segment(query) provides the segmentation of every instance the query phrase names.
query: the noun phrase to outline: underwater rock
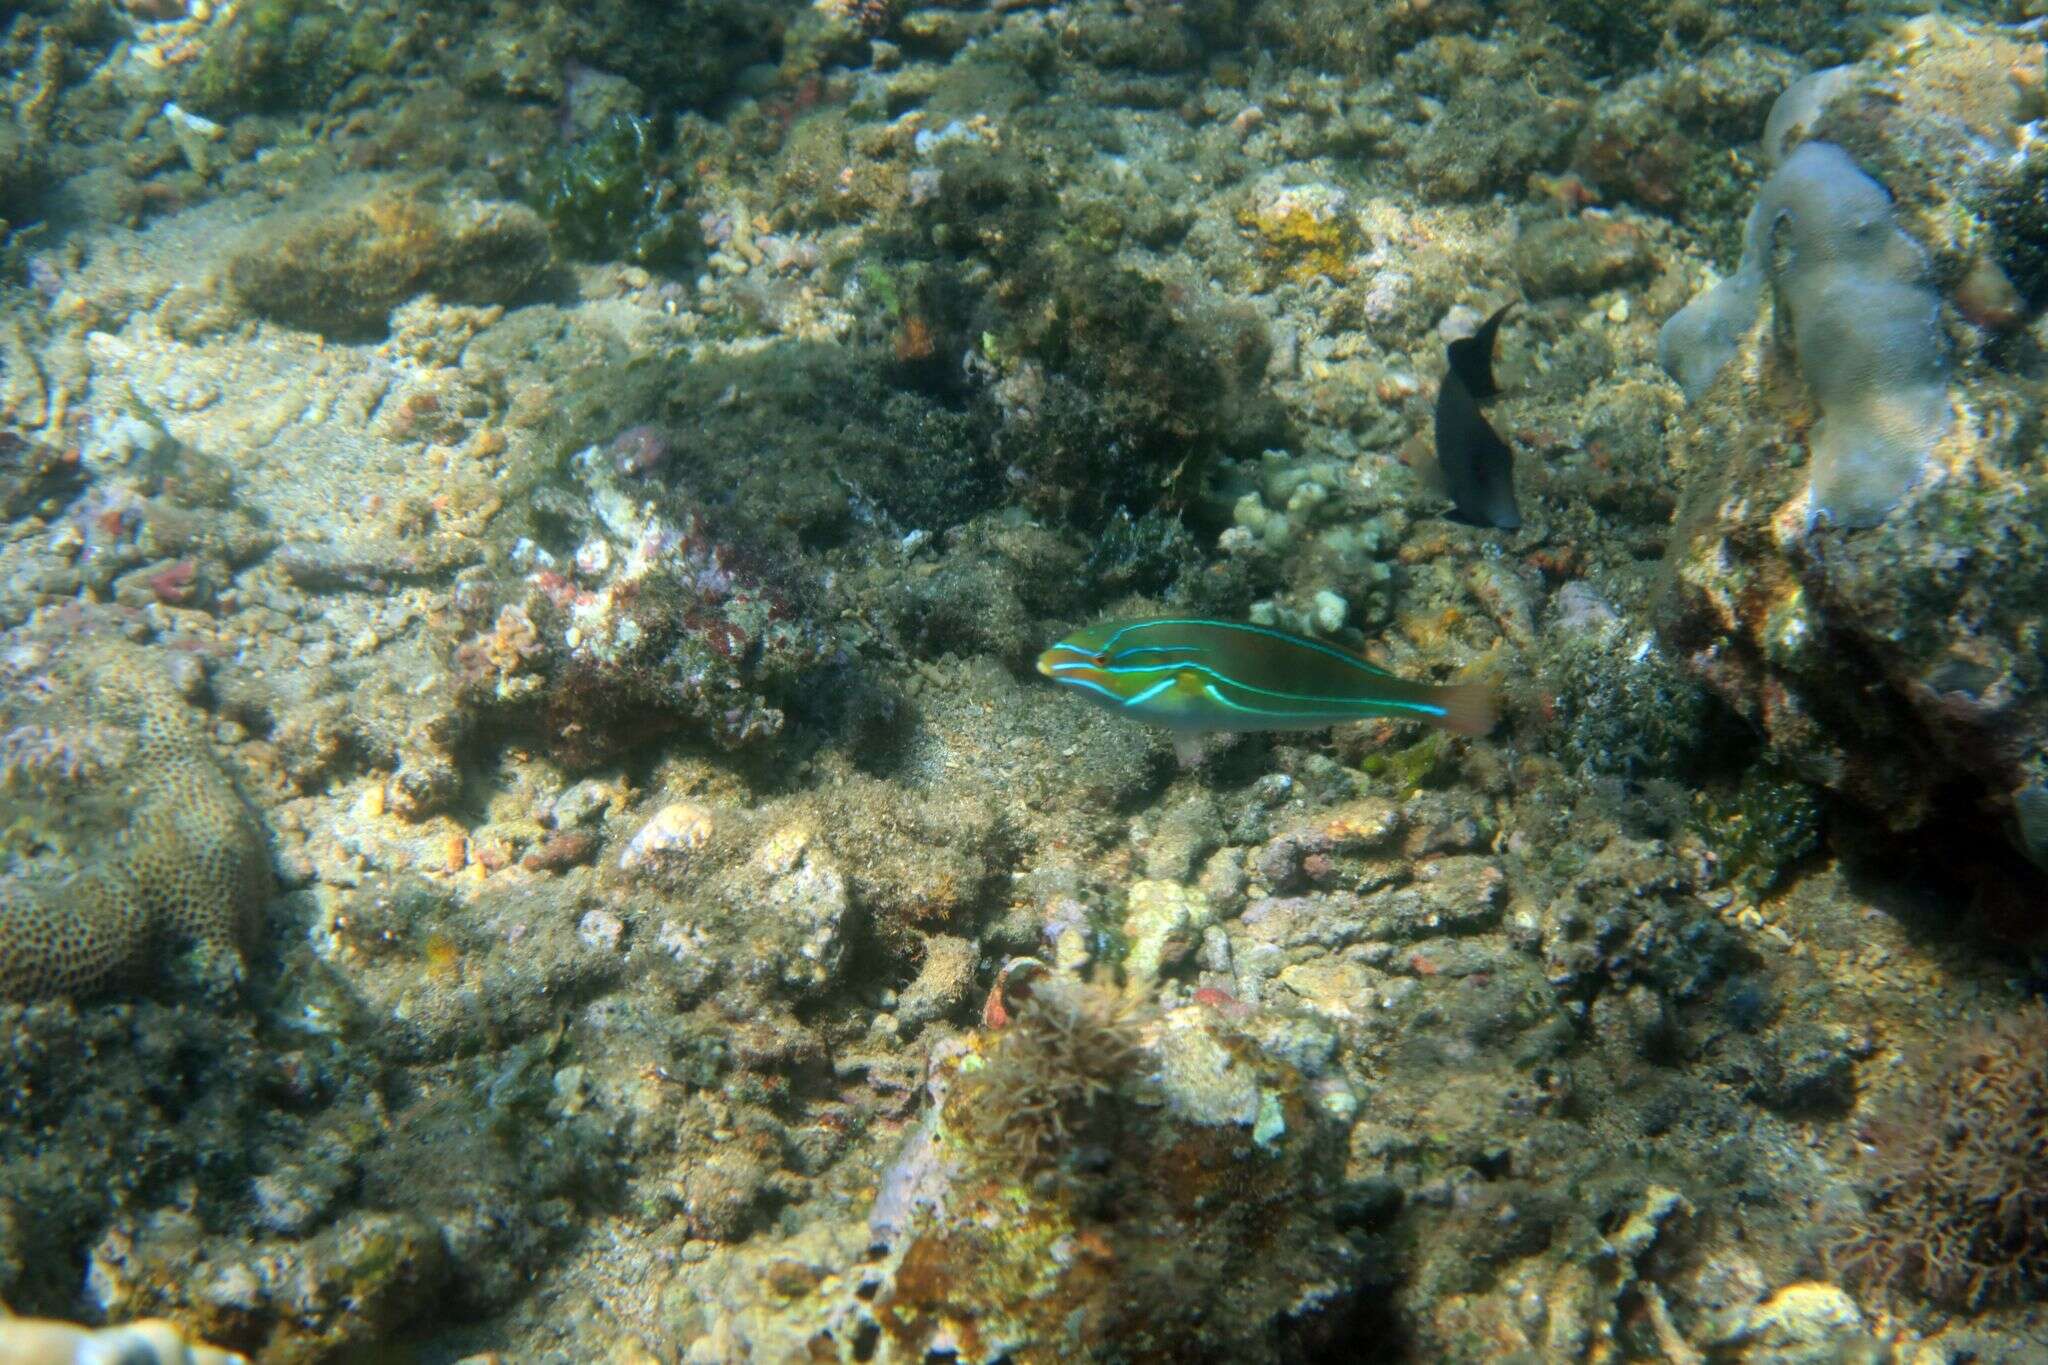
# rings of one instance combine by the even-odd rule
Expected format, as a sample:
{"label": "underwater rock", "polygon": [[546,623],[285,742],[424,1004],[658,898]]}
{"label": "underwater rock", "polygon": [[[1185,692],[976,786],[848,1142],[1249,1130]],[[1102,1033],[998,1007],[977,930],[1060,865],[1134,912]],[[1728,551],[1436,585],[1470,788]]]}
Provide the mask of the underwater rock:
{"label": "underwater rock", "polygon": [[1866,1331],[1865,1318],[1853,1299],[1838,1286],[1810,1281],[1786,1285],[1764,1302],[1719,1314],[1707,1324],[1705,1344],[1741,1365],[1829,1365],[1848,1360],[1885,1359],[1885,1349]]}
{"label": "underwater rock", "polygon": [[1157,985],[1160,975],[1185,960],[1200,942],[1203,930],[1215,921],[1215,915],[1205,893],[1173,881],[1140,880],[1130,887],[1123,933],[1131,946],[1123,964],[1129,989],[1142,996],[1149,996]]}
{"label": "underwater rock", "polygon": [[620,869],[630,872],[658,867],[683,860],[709,840],[714,830],[714,820],[710,811],[694,802],[672,802],[659,808],[629,841],[619,860]]}
{"label": "underwater rock", "polygon": [[654,733],[686,727],[729,749],[768,743],[784,729],[786,704],[798,693],[806,675],[832,661],[833,645],[773,584],[739,567],[733,547],[713,538],[685,499],[669,499],[680,518],[673,521],[626,483],[606,450],[593,445],[571,459],[572,471],[582,479],[592,533],[564,565],[528,546],[520,558],[534,570],[509,588],[519,599],[501,608],[495,625],[466,639],[453,651],[459,690],[471,710],[511,716],[540,730],[542,741],[570,768],[588,767],[645,744]]}
{"label": "underwater rock", "polygon": [[410,50],[415,34],[396,15],[333,4],[326,0],[258,0],[231,8],[188,52],[195,59],[179,74],[178,99],[195,110],[225,119],[256,109],[278,111],[321,106],[358,72],[392,70]]}
{"label": "underwater rock", "polygon": [[136,1230],[111,1230],[93,1251],[89,1290],[106,1312],[163,1311],[197,1323],[208,1336],[247,1345],[260,1359],[294,1365],[332,1359],[349,1350],[374,1346],[441,1296],[449,1277],[449,1256],[438,1229],[416,1214],[355,1210],[308,1239],[256,1241],[232,1247],[213,1242],[189,1215],[165,1212]]}
{"label": "underwater rock", "polygon": [[[760,897],[764,908],[770,912],[780,939],[777,953],[784,982],[799,989],[820,990],[836,976],[846,952],[846,922],[850,906],[846,880],[833,859],[821,848],[814,848],[809,834],[799,826],[788,826],[776,832],[756,850],[750,868],[766,881]],[[939,952],[942,959],[953,955]],[[923,982],[931,990],[933,981]]]}
{"label": "underwater rock", "polygon": [[[1824,141],[1800,144],[1760,200],[1746,269],[1667,323],[1663,357],[1690,391],[1715,397],[1688,405],[1669,446],[1682,488],[1658,625],[1662,644],[1768,739],[1793,776],[1849,797],[1901,831],[1983,798],[1995,813],[1978,833],[1991,849],[2013,796],[2048,772],[2048,668],[2032,640],[2048,584],[2048,485],[2025,414],[2040,406],[2040,380],[1996,363],[1994,351],[1944,321],[1935,282],[1961,279],[1995,237],[1984,216],[1997,180],[2016,130],[1998,125],[2010,102],[1966,96],[1936,111],[1906,82],[1894,101],[1867,96],[1859,78],[1810,121]],[[1998,32],[1944,19],[1917,62],[1967,72],[2004,58],[2013,45]],[[1747,326],[1741,291],[1777,293],[1777,327]],[[1943,376],[1949,336],[1966,341],[1954,370]],[[1999,875],[2032,875],[1996,855]]]}
{"label": "underwater rock", "polygon": [[1295,1359],[1320,1318],[1340,1318],[1361,1273],[1359,1254],[1337,1226],[1343,1127],[1321,1110],[1301,1074],[1268,1056],[1200,1004],[1147,1021],[1117,993],[1060,974],[1033,977],[1007,1025],[941,1062],[933,1087],[938,1101],[884,1181],[869,1223],[877,1252],[872,1313],[882,1360],[919,1361],[935,1350],[963,1362],[1043,1362],[1145,1351],[1166,1359]]}
{"label": "underwater rock", "polygon": [[899,996],[895,1011],[899,1029],[913,1030],[934,1019],[947,1015],[968,998],[973,985],[978,956],[972,941],[953,935],[936,934],[926,937],[924,956],[917,975]]}
{"label": "underwater rock", "polygon": [[281,323],[344,339],[375,337],[385,330],[391,310],[419,293],[432,292],[452,302],[478,304],[511,302],[534,284],[551,260],[547,228],[531,210],[519,205],[465,200],[438,205],[415,194],[384,193],[347,205],[318,210],[283,226],[266,221],[227,265],[227,280],[235,295],[254,313]]}
{"label": "underwater rock", "polygon": [[1715,234],[1714,216],[1740,213],[1735,196],[1747,193],[1730,162],[1728,148],[1751,140],[1771,105],[1801,70],[1796,58],[1766,43],[1732,37],[1682,63],[1656,67],[1628,78],[1597,96],[1572,158],[1577,169],[1603,197],[1627,199],[1677,215],[1697,230]]}
{"label": "underwater rock", "polygon": [[1510,259],[1530,299],[1540,299],[1563,295],[1589,294],[1636,281],[1652,273],[1656,264],[1648,235],[1637,225],[1622,218],[1583,215],[1540,222],[1524,229],[1515,242]]}

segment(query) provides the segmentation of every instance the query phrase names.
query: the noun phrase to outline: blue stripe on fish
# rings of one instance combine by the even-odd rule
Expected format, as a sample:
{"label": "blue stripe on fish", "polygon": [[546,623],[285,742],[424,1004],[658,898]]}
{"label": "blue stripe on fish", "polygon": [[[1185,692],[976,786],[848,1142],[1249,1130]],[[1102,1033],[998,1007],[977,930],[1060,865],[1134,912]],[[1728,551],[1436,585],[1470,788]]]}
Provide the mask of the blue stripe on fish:
{"label": "blue stripe on fish", "polygon": [[1078,631],[1042,653],[1038,671],[1126,714],[1184,731],[1315,728],[1375,716],[1419,718],[1465,733],[1483,733],[1493,722],[1488,689],[1478,684],[1439,685],[1405,680],[1335,646],[1259,625],[1176,617],[1099,625]]}

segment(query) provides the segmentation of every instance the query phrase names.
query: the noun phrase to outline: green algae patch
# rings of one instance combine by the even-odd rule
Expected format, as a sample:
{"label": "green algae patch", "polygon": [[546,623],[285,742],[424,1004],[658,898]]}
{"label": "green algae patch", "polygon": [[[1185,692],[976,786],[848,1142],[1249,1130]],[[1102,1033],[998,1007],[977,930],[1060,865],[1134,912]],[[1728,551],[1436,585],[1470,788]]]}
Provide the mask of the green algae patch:
{"label": "green algae patch", "polygon": [[1816,791],[1767,761],[1752,767],[1733,791],[1700,795],[1696,804],[1696,827],[1701,837],[1719,854],[1724,875],[1740,890],[1754,898],[1779,886],[1791,868],[1819,848],[1822,813]]}
{"label": "green algae patch", "polygon": [[686,258],[692,243],[691,225],[683,210],[681,187],[661,150],[662,137],[654,121],[625,113],[615,114],[588,138],[547,155],[526,195],[568,255],[591,260],[625,260],[648,266],[676,265]]}

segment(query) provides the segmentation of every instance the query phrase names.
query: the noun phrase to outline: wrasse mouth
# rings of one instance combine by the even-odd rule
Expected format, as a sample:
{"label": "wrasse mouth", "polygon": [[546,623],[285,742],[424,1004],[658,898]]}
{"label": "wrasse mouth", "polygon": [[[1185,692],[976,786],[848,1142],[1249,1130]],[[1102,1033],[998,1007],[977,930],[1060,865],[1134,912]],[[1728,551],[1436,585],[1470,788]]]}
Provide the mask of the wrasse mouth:
{"label": "wrasse mouth", "polygon": [[1036,665],[1036,671],[1042,676],[1050,678],[1054,676],[1054,656],[1057,651],[1049,650],[1039,654]]}

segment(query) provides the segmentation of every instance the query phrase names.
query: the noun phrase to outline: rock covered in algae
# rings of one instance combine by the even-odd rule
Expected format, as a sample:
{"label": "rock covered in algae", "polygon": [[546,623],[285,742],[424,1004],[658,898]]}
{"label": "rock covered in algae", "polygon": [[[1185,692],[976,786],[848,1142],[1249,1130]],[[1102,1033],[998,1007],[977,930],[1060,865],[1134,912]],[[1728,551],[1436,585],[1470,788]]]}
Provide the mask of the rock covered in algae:
{"label": "rock covered in algae", "polygon": [[[1968,262],[2002,241],[1985,220],[2014,129],[2007,103],[1958,100],[1929,118],[1903,81],[1903,104],[1841,93],[1799,127],[1846,150],[1864,172],[1899,197],[1874,231],[1886,240],[1909,229],[1942,291],[1942,327],[1961,344],[1946,397],[1954,419],[1885,497],[1849,499],[1883,515],[1844,516],[1838,526],[1809,526],[1810,498],[1825,496],[1801,433],[1834,420],[1824,396],[1817,412],[1777,330],[1757,325],[1743,333],[1708,401],[1691,405],[1674,433],[1672,456],[1683,484],[1661,621],[1663,641],[1768,738],[1796,776],[1846,795],[1904,829],[1985,798],[1993,814],[1971,836],[1995,844],[2013,806],[2048,770],[2048,671],[2035,644],[2048,577],[2048,476],[2027,418],[2043,401],[2040,378],[2001,365],[1995,345],[1959,321],[1952,294]],[[1919,65],[1967,71],[2010,46],[1998,33],[1946,20]],[[1932,173],[1981,190],[1973,208]]]}
{"label": "rock covered in algae", "polygon": [[1195,1005],[1147,1019],[1119,995],[1066,975],[1014,972],[1007,979],[1025,983],[1006,1007],[1007,1026],[980,1036],[936,1069],[937,1103],[883,1182],[869,1225],[881,1257],[871,1311],[888,1359],[1033,1362],[1089,1358],[1281,1360],[1304,1345],[1312,1323],[1335,1320],[1359,1283],[1361,1254],[1336,1223],[1343,1162],[1343,1129],[1316,1107],[1304,1078]]}
{"label": "rock covered in algae", "polygon": [[419,1214],[355,1210],[304,1240],[251,1242],[231,1249],[210,1245],[194,1219],[176,1212],[160,1213],[139,1230],[112,1229],[94,1249],[87,1279],[89,1292],[110,1312],[174,1311],[214,1338],[238,1341],[264,1361],[297,1363],[334,1359],[351,1349],[376,1349],[404,1324],[417,1318],[447,1290],[450,1254],[440,1228]]}
{"label": "rock covered in algae", "polygon": [[551,255],[547,228],[533,211],[521,205],[461,200],[439,205],[417,194],[389,193],[314,211],[282,227],[266,224],[228,264],[227,279],[235,295],[253,312],[276,321],[333,336],[352,338],[381,334],[392,309],[421,292],[432,292],[457,303],[503,303],[526,291],[546,269]]}
{"label": "rock covered in algae", "polygon": [[259,822],[213,757],[190,709],[160,670],[131,650],[94,645],[35,660],[42,648],[28,645],[10,660],[15,683],[0,711],[0,807],[17,868],[0,879],[0,999],[27,1001],[99,990],[139,971],[165,943],[197,945],[214,960],[232,960],[243,946],[271,886],[267,851]]}

